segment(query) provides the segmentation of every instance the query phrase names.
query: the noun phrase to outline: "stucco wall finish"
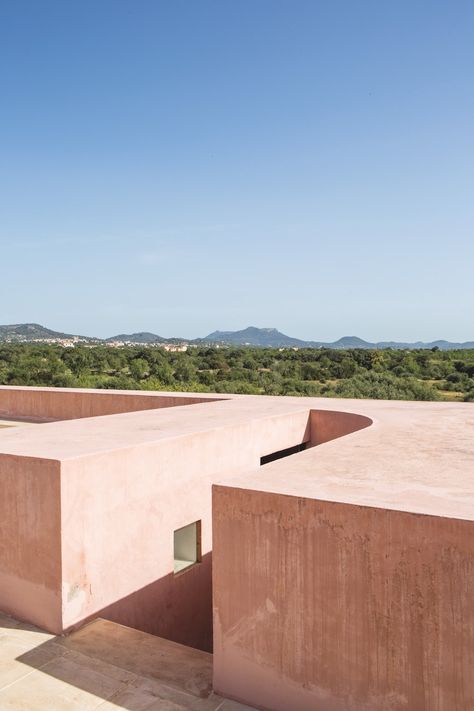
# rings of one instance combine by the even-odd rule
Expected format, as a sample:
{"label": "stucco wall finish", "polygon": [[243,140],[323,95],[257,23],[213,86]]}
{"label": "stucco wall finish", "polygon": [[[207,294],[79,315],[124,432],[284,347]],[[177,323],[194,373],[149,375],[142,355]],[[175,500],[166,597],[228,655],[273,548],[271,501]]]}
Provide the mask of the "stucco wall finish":
{"label": "stucco wall finish", "polygon": [[[189,645],[210,649],[212,632],[211,577],[211,485],[216,482],[235,492],[217,499],[213,568],[215,581],[216,681],[226,693],[276,711],[472,711],[472,611],[466,603],[472,571],[474,510],[472,492],[474,409],[470,403],[412,403],[312,398],[185,394],[0,387],[0,414],[64,421],[0,429],[0,609],[54,632],[63,632],[98,615]],[[197,520],[202,521],[203,562],[179,576],[173,576],[173,530]],[[260,467],[260,457],[302,443],[321,445]]]}
{"label": "stucco wall finish", "polygon": [[55,632],[62,631],[61,608],[61,526],[60,503],[60,464],[56,461],[0,454],[0,610]]}
{"label": "stucco wall finish", "polygon": [[[63,461],[61,472],[63,625],[67,629],[96,614],[187,644],[207,649],[212,647],[211,592],[211,561],[212,539],[211,484],[221,472],[247,470],[257,467],[262,454],[309,438],[309,413],[304,412],[290,418],[278,416],[224,430],[218,428],[210,431],[162,440],[142,446]],[[174,578],[173,531],[197,520],[202,521],[202,552],[204,560],[196,569]],[[205,604],[196,593],[199,589],[207,596]],[[194,614],[182,614],[185,608]],[[164,604],[167,615],[161,614]]]}
{"label": "stucco wall finish", "polygon": [[38,388],[31,388],[4,386],[0,386],[0,414],[9,417],[22,417],[37,418],[43,420],[67,420],[100,416],[154,409],[210,402],[218,400],[215,396],[194,396],[177,393],[132,392],[126,393],[80,389]]}
{"label": "stucco wall finish", "polygon": [[[248,471],[259,467],[260,456],[310,439],[310,414],[307,406],[298,402],[276,406],[263,399],[257,412],[251,399],[231,401],[214,398],[215,402],[194,403],[193,407],[168,407],[49,423],[29,428],[29,432],[1,431],[0,456],[7,462],[16,460],[19,478],[8,476],[8,467],[0,465],[0,483],[9,496],[3,501],[6,513],[3,520],[0,567],[5,579],[0,595],[0,608],[59,634],[99,614],[191,646],[210,649],[212,645],[211,556],[211,484],[224,472]],[[28,402],[39,416],[55,414],[70,415],[97,397],[96,411],[108,403],[126,410],[137,405],[137,394],[59,391],[23,389],[0,389],[3,399],[11,397],[10,410],[25,412]],[[173,576],[173,531],[196,520],[202,521],[202,562],[181,576]],[[29,578],[38,567],[41,579],[52,569],[54,573],[42,597]],[[187,405],[194,397],[160,395],[145,400]],[[14,543],[18,577],[5,581],[11,556],[7,542]],[[54,463],[54,487],[38,474]],[[21,535],[21,526],[26,526],[30,536]],[[28,510],[36,512],[31,526]]]}
{"label": "stucco wall finish", "polygon": [[214,578],[214,685],[218,692],[272,711],[468,711],[474,708],[474,625],[472,592],[474,588],[474,526],[471,522],[217,486],[214,490],[213,574]]}

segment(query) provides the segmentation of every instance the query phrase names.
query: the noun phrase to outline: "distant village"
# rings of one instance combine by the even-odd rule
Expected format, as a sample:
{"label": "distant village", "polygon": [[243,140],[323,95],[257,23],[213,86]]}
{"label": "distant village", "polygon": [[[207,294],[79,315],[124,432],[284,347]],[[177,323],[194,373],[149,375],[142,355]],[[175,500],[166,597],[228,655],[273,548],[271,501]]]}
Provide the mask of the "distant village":
{"label": "distant village", "polygon": [[[189,347],[198,347],[185,342],[176,344],[161,342],[156,342],[146,343],[138,341],[128,340],[118,340],[106,341],[98,339],[97,340],[75,336],[64,338],[60,337],[34,338],[27,336],[16,335],[12,337],[7,336],[2,342],[14,344],[19,343],[54,345],[58,345],[65,348],[73,348],[79,345],[87,347],[108,346],[106,347],[117,348],[135,346],[150,348],[160,348],[168,352],[186,352]],[[219,344],[209,344],[219,349]]]}
{"label": "distant village", "polygon": [[[204,347],[219,349],[227,349],[231,347],[231,344],[209,342],[196,344],[183,341],[179,343],[155,342],[146,342],[130,340],[107,340],[93,339],[76,336],[64,338],[59,337],[37,338],[33,338],[26,336],[16,335],[13,337],[6,336],[2,341],[3,343],[16,344],[21,343],[51,345],[58,345],[65,348],[73,348],[79,345],[85,347],[94,348],[100,346],[104,346],[112,348],[137,347],[154,349],[158,348],[168,352],[185,352],[189,349]],[[281,347],[274,349],[280,352],[290,350],[295,352],[299,351],[299,347],[293,346],[288,347]],[[255,347],[250,343],[238,344],[245,347]]]}

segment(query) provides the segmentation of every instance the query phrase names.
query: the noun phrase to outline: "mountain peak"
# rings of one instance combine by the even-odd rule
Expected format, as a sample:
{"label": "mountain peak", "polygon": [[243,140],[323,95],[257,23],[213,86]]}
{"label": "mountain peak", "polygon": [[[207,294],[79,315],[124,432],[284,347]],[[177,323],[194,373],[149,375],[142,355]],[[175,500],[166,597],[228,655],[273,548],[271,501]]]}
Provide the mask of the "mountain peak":
{"label": "mountain peak", "polygon": [[275,328],[260,328],[253,326],[249,326],[241,331],[216,331],[201,340],[209,342],[226,343],[237,345],[250,345],[266,347],[304,347],[305,342],[298,339],[287,336],[279,331]]}

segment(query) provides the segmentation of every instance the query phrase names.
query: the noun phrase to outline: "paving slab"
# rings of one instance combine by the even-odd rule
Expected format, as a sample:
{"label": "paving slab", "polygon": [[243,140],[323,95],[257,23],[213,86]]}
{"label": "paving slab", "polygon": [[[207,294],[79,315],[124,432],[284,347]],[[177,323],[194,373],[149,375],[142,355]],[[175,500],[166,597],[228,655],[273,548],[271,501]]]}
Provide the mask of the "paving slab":
{"label": "paving slab", "polygon": [[66,637],[57,637],[0,613],[0,711],[109,711],[123,709],[130,711],[254,711],[248,707],[223,698],[212,691],[212,655],[105,620],[98,619]]}

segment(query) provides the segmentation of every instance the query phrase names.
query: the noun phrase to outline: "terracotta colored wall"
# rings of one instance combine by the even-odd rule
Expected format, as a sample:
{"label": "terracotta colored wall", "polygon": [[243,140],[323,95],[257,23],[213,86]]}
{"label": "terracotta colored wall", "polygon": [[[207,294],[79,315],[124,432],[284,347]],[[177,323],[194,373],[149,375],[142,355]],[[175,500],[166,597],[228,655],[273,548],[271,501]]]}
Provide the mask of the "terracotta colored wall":
{"label": "terracotta colored wall", "polygon": [[214,684],[217,692],[272,711],[467,711],[474,707],[474,526],[472,522],[290,497],[217,486],[214,490],[214,531],[213,562],[214,607]]}
{"label": "terracotta colored wall", "polygon": [[319,410],[313,409],[310,414],[311,444],[315,446],[360,430],[365,428],[371,425],[373,421],[369,418],[365,416],[357,414],[335,411]]}
{"label": "terracotta colored wall", "polygon": [[203,558],[201,564],[193,567],[177,576],[170,573],[104,608],[99,614],[103,618],[202,650],[212,652],[213,637],[212,632],[212,553],[206,553]]}
{"label": "terracotta colored wall", "polygon": [[[62,462],[61,477],[63,609],[63,625],[66,630],[96,614],[193,646],[209,649],[212,635],[211,576],[210,556],[212,546],[211,485],[224,471],[240,471],[258,467],[261,456],[309,438],[309,411],[297,414],[273,417],[242,425],[159,441],[136,447]],[[173,531],[196,520],[202,520],[202,542],[203,564],[177,577],[173,576]]]}
{"label": "terracotta colored wall", "polygon": [[[252,418],[242,424],[219,426],[204,432],[161,439],[128,448],[117,438],[115,448],[100,454],[68,458],[60,462],[0,456],[0,482],[5,495],[0,503],[2,543],[0,557],[3,585],[0,595],[0,608],[55,632],[65,631],[99,614],[124,624],[207,650],[212,647],[211,534],[211,485],[227,472],[243,472],[259,466],[260,457],[305,441],[314,442],[329,435],[339,436],[362,425],[357,418],[327,412],[318,417],[305,408],[298,412]],[[0,410],[9,415],[64,419],[199,402],[200,398],[106,391],[0,388]],[[202,563],[176,578],[173,574],[173,530],[197,520],[202,520]]]}
{"label": "terracotta colored wall", "polygon": [[61,630],[61,569],[60,546],[60,484],[59,463],[53,461],[4,455],[0,455],[0,609],[20,619],[25,619],[42,627],[57,632]]}
{"label": "terracotta colored wall", "polygon": [[0,387],[0,417],[26,417],[55,420],[64,420],[113,414],[166,407],[170,407],[212,401],[212,398],[178,395],[163,395],[156,393],[119,393],[115,391],[100,391],[72,389],[22,388]]}

